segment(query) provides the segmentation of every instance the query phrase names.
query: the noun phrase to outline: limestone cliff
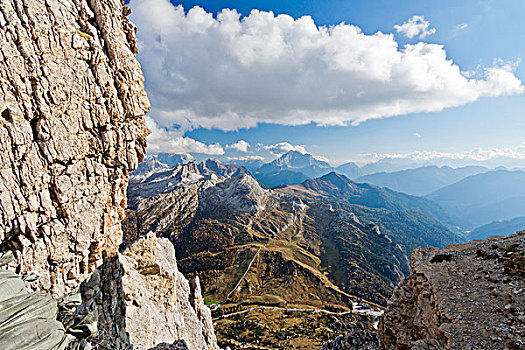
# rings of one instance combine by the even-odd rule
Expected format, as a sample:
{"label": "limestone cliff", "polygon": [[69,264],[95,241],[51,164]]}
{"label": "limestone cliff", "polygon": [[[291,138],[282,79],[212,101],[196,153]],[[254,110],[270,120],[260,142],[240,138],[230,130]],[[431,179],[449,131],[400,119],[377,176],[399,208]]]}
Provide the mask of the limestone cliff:
{"label": "limestone cliff", "polygon": [[[41,277],[30,288],[47,292],[55,297],[80,289],[84,301],[77,312],[94,314],[99,324],[99,332],[91,342],[95,348],[128,349],[137,340],[136,349],[147,349],[157,341],[182,341],[191,349],[215,348],[211,319],[202,303],[198,283],[192,288],[177,270],[172,250],[150,236],[151,243],[163,248],[153,254],[155,260],[167,263],[145,273],[137,263],[139,255],[132,246],[122,254],[117,251],[122,239],[121,223],[127,203],[126,192],[128,175],[143,158],[146,144],[145,137],[148,133],[143,117],[149,108],[140,67],[135,57],[136,49],[135,27],[126,17],[131,10],[119,0],[6,0],[0,2],[0,251],[12,250],[17,258],[8,268],[22,274],[31,270]],[[155,281],[178,286],[171,293],[160,298],[148,294],[154,293]],[[171,311],[171,316],[160,319],[146,312],[165,307]],[[141,290],[142,295],[130,299],[131,287]],[[136,317],[141,317],[141,327],[127,327],[137,321]],[[128,283],[130,279],[140,282],[136,287]],[[184,332],[179,331],[182,323],[188,326]],[[161,331],[171,336],[158,336]]]}
{"label": "limestone cliff", "polygon": [[13,249],[17,254],[19,272],[29,269],[40,273],[40,288],[58,295],[70,291],[94,271],[103,258],[115,255],[121,237],[120,220],[126,205],[127,174],[142,160],[147,132],[142,116],[148,111],[149,103],[143,88],[143,79],[140,67],[134,56],[135,46],[134,27],[127,19],[119,0],[92,1],[72,0],[59,1],[7,0],[0,3],[0,202],[0,239],[2,247]]}
{"label": "limestone cliff", "polygon": [[131,342],[137,349],[148,349],[162,342],[170,343],[183,340],[189,349],[217,349],[210,309],[204,305],[198,277],[190,283],[177,268],[173,244],[166,238],[157,238],[151,233],[130,246],[120,258],[124,273],[122,280],[124,288],[124,299],[126,303],[126,329],[130,334]]}
{"label": "limestone cliff", "polygon": [[484,241],[475,241],[459,245],[451,245],[443,250],[431,248],[415,248],[412,258],[412,273],[394,292],[379,326],[378,332],[381,349],[525,349],[525,231],[505,238],[495,238]]}

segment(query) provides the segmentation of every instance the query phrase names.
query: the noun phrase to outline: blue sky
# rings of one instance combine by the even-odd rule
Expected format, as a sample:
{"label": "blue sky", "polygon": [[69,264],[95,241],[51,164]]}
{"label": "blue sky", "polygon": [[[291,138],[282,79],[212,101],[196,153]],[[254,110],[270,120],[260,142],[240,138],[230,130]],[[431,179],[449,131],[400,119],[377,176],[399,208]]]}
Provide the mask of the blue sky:
{"label": "blue sky", "polygon": [[[196,4],[215,17],[225,8],[237,10],[243,19],[252,9],[290,15],[294,20],[306,15],[311,16],[317,26],[333,26],[342,22],[359,27],[369,39],[356,36],[356,40],[346,44],[345,34],[331,34],[332,43],[326,43],[321,59],[326,59],[326,52],[334,52],[331,63],[346,65],[349,59],[338,60],[339,55],[353,52],[352,45],[372,45],[372,49],[355,60],[364,66],[363,71],[343,67],[340,84],[324,72],[318,76],[316,51],[301,51],[302,45],[302,29],[284,30],[283,39],[295,50],[294,55],[305,55],[301,68],[288,77],[286,67],[290,67],[290,57],[281,59],[278,45],[258,43],[252,52],[245,51],[241,33],[234,47],[247,55],[237,57],[241,63],[236,65],[228,57],[232,43],[225,49],[221,46],[225,36],[221,30],[199,33],[192,26],[211,21],[201,13],[192,17],[170,16],[167,0],[131,0],[132,19],[138,26],[139,60],[143,66],[147,89],[152,105],[149,122],[155,133],[150,139],[153,151],[189,151],[198,158],[211,157],[227,158],[260,156],[270,159],[280,153],[270,146],[285,142],[292,147],[299,145],[312,154],[328,158],[335,164],[350,160],[364,161],[393,155],[410,157],[416,152],[426,151],[429,157],[477,155],[483,157],[508,156],[525,159],[525,96],[522,85],[514,80],[525,81],[525,69],[521,59],[525,57],[525,47],[523,43],[525,3],[521,0],[477,1],[224,1],[172,1],[173,5],[183,5],[185,13]],[[385,76],[360,77],[362,73],[376,70],[382,75],[381,59],[390,60],[392,53],[377,51],[379,59],[374,57],[374,45],[389,45],[396,42],[400,52],[405,44],[420,43],[442,44],[447,58],[463,72],[474,72],[468,78],[476,81],[468,88],[453,71],[442,73],[446,66],[438,48],[432,46],[435,57],[406,73],[418,80],[397,92],[393,88],[404,83],[402,74],[385,83]],[[423,16],[429,30],[436,29],[425,36],[418,32],[412,39],[393,27],[407,22],[414,16]],[[362,84],[367,103],[346,101],[343,95],[356,84]],[[426,96],[417,89],[427,81],[414,75],[435,69],[436,78]],[[269,18],[263,26],[246,24],[243,33],[258,30],[272,32],[274,21]],[[338,89],[341,84],[342,97],[324,99],[316,88]],[[381,97],[403,106],[396,113],[386,112]],[[509,73],[485,84],[490,67]],[[248,56],[262,51],[273,65]],[[228,73],[208,81],[208,76],[221,69]],[[392,39],[374,37],[378,31],[394,35]],[[250,144],[248,148],[234,146],[240,139]],[[255,62],[263,73],[245,68]],[[333,45],[350,45],[343,53]],[[391,83],[391,87],[375,95],[376,91]],[[304,80],[312,78],[304,84],[304,95],[300,90]],[[319,86],[310,86],[315,79],[319,79]],[[217,103],[207,105],[207,101],[217,98]],[[226,107],[220,104],[221,98],[228,102]],[[200,90],[204,96],[201,100],[197,95]],[[225,108],[218,113],[213,108]],[[178,142],[166,142],[176,137]],[[308,78],[297,77],[304,73]]]}

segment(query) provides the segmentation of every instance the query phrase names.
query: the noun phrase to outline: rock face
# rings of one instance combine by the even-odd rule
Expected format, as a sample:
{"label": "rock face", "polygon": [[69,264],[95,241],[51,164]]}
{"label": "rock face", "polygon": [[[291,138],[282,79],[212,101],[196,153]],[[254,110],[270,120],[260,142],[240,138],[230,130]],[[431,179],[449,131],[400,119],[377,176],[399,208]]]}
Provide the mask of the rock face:
{"label": "rock face", "polygon": [[211,312],[205,305],[202,297],[198,278],[191,283],[178,270],[175,258],[175,251],[172,243],[167,238],[157,238],[151,233],[128,247],[120,258],[124,273],[122,280],[126,305],[126,329],[129,333],[131,343],[138,349],[148,349],[162,342],[171,343],[183,340],[189,349],[218,349],[211,319]]}
{"label": "rock face", "polygon": [[378,350],[378,345],[377,334],[373,332],[369,331],[361,330],[355,330],[350,333],[344,336],[339,336],[331,342],[324,343],[320,350]]}
{"label": "rock face", "polygon": [[135,48],[134,26],[125,17],[127,9],[119,0],[55,0],[47,1],[5,0],[0,5],[0,190],[0,240],[2,249],[11,249],[17,252],[19,273],[29,269],[40,273],[40,288],[55,295],[70,291],[93,272],[105,256],[114,256],[121,239],[120,221],[126,206],[127,175],[143,158],[147,130],[142,117],[150,106],[143,88],[143,79],[140,67],[134,56]]}
{"label": "rock face", "polygon": [[216,349],[209,311],[204,305],[197,280],[192,288],[177,269],[172,247],[153,237],[138,242],[120,254],[118,249],[122,242],[121,222],[127,204],[126,193],[128,176],[143,159],[148,131],[143,118],[149,107],[139,63],[135,58],[136,48],[135,27],[126,17],[131,10],[119,0],[6,0],[0,2],[0,253],[11,249],[17,257],[7,268],[21,274],[31,271],[39,274],[41,279],[30,288],[56,296],[80,289],[83,302],[75,312],[96,317],[99,331],[90,341],[93,349],[146,349],[164,341],[179,347],[185,343],[189,349]]}
{"label": "rock face", "polygon": [[90,341],[95,349],[132,349],[146,350],[165,343],[179,346],[183,344],[189,349],[218,349],[214,333],[210,310],[204,304],[198,279],[190,282],[178,271],[173,244],[164,238],[158,238],[151,233],[138,239],[115,257],[105,260],[104,264],[81,286],[82,296],[84,302],[79,313],[89,312],[98,319],[99,331]]}
{"label": "rock face", "polygon": [[495,238],[484,241],[475,241],[460,245],[452,245],[442,250],[431,248],[417,248],[412,255],[412,274],[396,288],[379,326],[380,349],[525,349],[525,231],[505,238]]}

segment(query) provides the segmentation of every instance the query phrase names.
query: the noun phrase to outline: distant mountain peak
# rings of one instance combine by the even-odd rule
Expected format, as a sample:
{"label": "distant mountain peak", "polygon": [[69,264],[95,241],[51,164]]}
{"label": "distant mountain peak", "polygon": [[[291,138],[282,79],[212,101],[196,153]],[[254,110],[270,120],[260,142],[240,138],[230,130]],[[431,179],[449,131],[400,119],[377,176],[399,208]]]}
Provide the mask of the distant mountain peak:
{"label": "distant mountain peak", "polygon": [[254,172],[256,179],[268,187],[273,187],[285,184],[298,184],[309,178],[317,177],[325,174],[333,169],[329,163],[314,156],[308,153],[302,153],[298,151],[289,151],[273,161],[262,166]]}
{"label": "distant mountain peak", "polygon": [[290,168],[301,168],[309,166],[316,166],[324,168],[330,168],[330,164],[327,162],[316,157],[311,154],[307,153],[302,153],[298,151],[293,150],[284,154],[279,158],[270,163],[276,166],[286,166]]}
{"label": "distant mountain peak", "polygon": [[346,185],[353,182],[353,181],[344,175],[343,175],[333,171],[329,173],[320,177],[320,179],[327,182],[331,182],[333,184],[338,186],[338,187]]}

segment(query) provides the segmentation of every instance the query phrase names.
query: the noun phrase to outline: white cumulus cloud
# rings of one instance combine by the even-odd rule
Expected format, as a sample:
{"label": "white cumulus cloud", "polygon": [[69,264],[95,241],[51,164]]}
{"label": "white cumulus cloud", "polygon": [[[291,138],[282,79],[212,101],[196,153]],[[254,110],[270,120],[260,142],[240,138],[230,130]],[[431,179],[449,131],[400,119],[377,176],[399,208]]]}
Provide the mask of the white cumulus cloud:
{"label": "white cumulus cloud", "polygon": [[263,148],[273,154],[273,155],[280,156],[290,151],[296,151],[301,153],[306,154],[308,153],[303,145],[293,145],[287,142],[282,142],[277,144],[269,145],[264,145]]}
{"label": "white cumulus cloud", "polygon": [[395,25],[394,28],[397,32],[402,34],[411,39],[417,36],[421,39],[436,33],[436,28],[430,28],[430,23],[425,20],[424,16],[414,16],[406,22],[401,25]]}
{"label": "white cumulus cloud", "polygon": [[249,149],[250,145],[247,141],[243,140],[239,140],[238,142],[228,145],[225,146],[226,149],[231,149],[236,150],[240,152],[244,152],[244,153],[248,152],[248,147]]}
{"label": "white cumulus cloud", "polygon": [[[509,67],[499,65],[480,70],[474,75],[468,75],[449,59],[443,46],[423,42],[399,47],[392,34],[376,33],[372,35],[364,34],[358,26],[343,23],[331,26],[317,26],[310,16],[295,19],[290,16],[255,10],[243,18],[234,10],[224,9],[215,16],[196,6],[187,12],[180,6],[174,6],[167,0],[132,0],[130,4],[133,10],[132,19],[138,27],[139,57],[146,79],[146,88],[152,104],[150,115],[162,129],[177,124],[182,131],[200,127],[230,130],[255,126],[259,123],[339,125],[357,124],[366,120],[420,112],[440,111],[445,108],[463,105],[477,100],[482,97],[521,93],[525,89]],[[219,152],[220,146],[204,145],[208,151]]]}
{"label": "white cumulus cloud", "polygon": [[232,157],[227,157],[225,158],[229,161],[264,161],[265,159],[264,157],[255,155],[246,155],[248,156]]}
{"label": "white cumulus cloud", "polygon": [[184,137],[182,133],[178,130],[170,130],[166,128],[159,127],[155,121],[151,117],[146,117],[146,125],[151,130],[151,134],[147,137],[148,145],[147,151],[150,153],[166,152],[171,153],[197,153],[211,155],[222,155],[225,153],[223,148],[219,143],[211,144],[206,144],[188,137]]}
{"label": "white cumulus cloud", "polygon": [[454,152],[426,151],[417,151],[409,153],[386,154],[384,153],[372,153],[365,155],[370,159],[375,161],[383,159],[405,159],[415,161],[429,161],[437,159],[465,160],[484,161],[502,157],[520,160],[525,160],[525,143],[515,148],[496,148],[488,149],[478,148],[464,152],[452,153]]}

